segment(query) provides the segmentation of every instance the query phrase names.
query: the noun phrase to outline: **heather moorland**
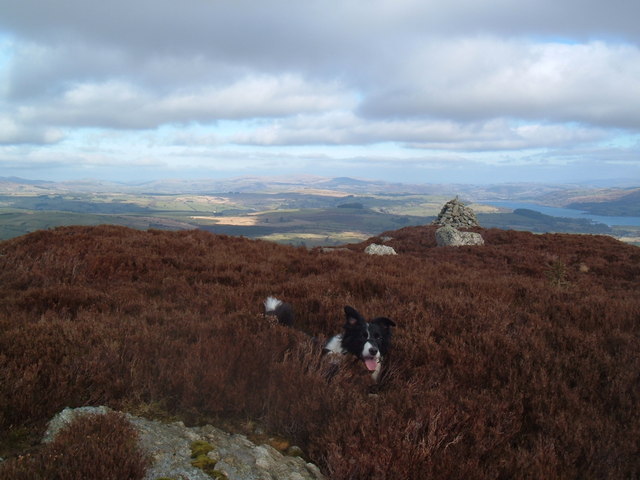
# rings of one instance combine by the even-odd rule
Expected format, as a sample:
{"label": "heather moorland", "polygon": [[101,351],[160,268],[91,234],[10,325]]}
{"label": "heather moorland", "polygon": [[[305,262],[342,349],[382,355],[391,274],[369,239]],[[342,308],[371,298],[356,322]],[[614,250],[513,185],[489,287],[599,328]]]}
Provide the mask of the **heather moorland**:
{"label": "heather moorland", "polygon": [[[45,452],[38,443],[47,421],[66,406],[105,405],[124,411],[152,411],[193,424],[205,422],[232,425],[251,420],[301,446],[308,457],[331,479],[499,479],[536,478],[631,479],[640,476],[640,249],[605,236],[532,233],[478,228],[486,243],[481,247],[436,247],[433,227],[408,227],[383,234],[398,256],[373,256],[363,253],[364,247],[380,238],[334,250],[302,248],[199,231],[142,231],[113,226],[46,229],[0,242],[0,455],[6,459],[0,467],[0,478],[74,478],[73,472],[92,472],[99,449],[85,438],[109,438],[101,445],[114,453],[104,477],[125,471],[129,478],[141,478],[145,463],[131,441],[132,433],[114,417],[103,425],[79,424]],[[348,362],[330,379],[321,353],[322,341],[341,330],[344,305],[351,305],[368,317],[384,315],[398,323],[383,379],[375,386],[360,363]],[[294,304],[297,328],[273,326],[262,316],[262,300],[272,294]]]}

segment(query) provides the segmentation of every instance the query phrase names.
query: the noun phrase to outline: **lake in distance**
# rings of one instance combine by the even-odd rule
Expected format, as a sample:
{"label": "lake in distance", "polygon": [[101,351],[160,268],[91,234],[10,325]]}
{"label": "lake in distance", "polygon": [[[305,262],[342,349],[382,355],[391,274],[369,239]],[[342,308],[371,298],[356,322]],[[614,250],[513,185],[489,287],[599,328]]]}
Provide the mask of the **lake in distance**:
{"label": "lake in distance", "polygon": [[529,203],[506,201],[486,201],[480,203],[513,210],[518,209],[526,209],[536,211],[543,214],[555,217],[574,218],[587,219],[597,223],[601,223],[610,226],[640,226],[640,217],[609,216],[593,215],[579,210],[545,206],[537,204]]}

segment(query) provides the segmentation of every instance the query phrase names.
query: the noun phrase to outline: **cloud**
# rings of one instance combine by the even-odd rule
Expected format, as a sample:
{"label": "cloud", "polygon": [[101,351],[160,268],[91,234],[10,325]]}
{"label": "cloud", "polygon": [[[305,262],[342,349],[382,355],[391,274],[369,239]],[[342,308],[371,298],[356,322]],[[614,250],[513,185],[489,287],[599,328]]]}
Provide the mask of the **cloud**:
{"label": "cloud", "polygon": [[484,121],[460,122],[443,119],[363,119],[350,112],[341,112],[315,116],[299,116],[279,120],[253,130],[231,135],[229,140],[234,143],[245,145],[280,146],[289,145],[366,145],[389,142],[397,142],[414,149],[477,151],[495,151],[545,148],[596,142],[607,138],[606,131],[599,129],[553,124],[514,124],[502,119],[496,119]]}
{"label": "cloud", "polygon": [[[640,135],[637,101],[640,96],[640,2],[628,0],[540,0],[536,2],[453,0],[444,3],[433,0],[262,0],[186,0],[178,4],[151,0],[96,2],[77,0],[50,2],[0,0],[0,145],[38,145],[54,154],[54,147],[74,158],[74,153],[95,149],[109,160],[108,142],[93,143],[86,130],[124,132],[121,148],[137,151],[145,144],[146,155],[166,155],[165,148],[173,148],[190,161],[211,162],[207,152],[224,147],[243,151],[237,161],[257,165],[251,158],[267,162],[266,149],[278,157],[284,149],[308,148],[338,158],[349,147],[395,148],[394,159],[432,151],[436,157],[448,161],[474,154],[514,152],[513,158],[531,158],[531,150],[543,152],[590,150],[615,156],[616,146],[610,152],[601,146]],[[638,143],[628,149],[637,159]]]}
{"label": "cloud", "polygon": [[210,123],[225,119],[247,119],[281,117],[304,112],[319,112],[350,104],[349,94],[336,85],[309,84],[296,75],[277,76],[250,76],[224,86],[201,86],[197,88],[171,90],[167,92],[158,92],[123,81],[108,81],[100,83],[83,83],[71,86],[59,96],[44,102],[36,102],[20,108],[19,117],[26,123],[37,123],[49,125],[84,127],[99,127],[129,129],[142,129],[155,128],[164,124],[198,122]]}
{"label": "cloud", "polygon": [[[125,0],[91,3],[81,0],[65,0],[64,4],[53,2],[1,0],[3,15],[0,25],[24,36],[40,40],[64,40],[74,36],[93,43],[118,43],[139,51],[191,52],[195,49],[212,51],[212,55],[254,56],[257,51],[269,51],[275,46],[287,45],[293,50],[326,44],[333,51],[333,38],[353,44],[362,36],[361,43],[371,42],[374,33],[385,37],[439,34],[458,35],[493,33],[502,36],[537,35],[574,37],[579,40],[596,35],[636,41],[640,35],[636,21],[640,16],[640,5],[632,0],[611,0],[607,3],[596,0],[541,0],[534,2],[451,0],[445,3],[434,0],[369,0],[365,1],[323,0],[271,0],[260,2],[249,0],[185,0],[179,4],[149,0],[139,0],[134,3]],[[271,56],[285,57],[290,54],[273,52]],[[289,43],[297,38],[298,44]]]}
{"label": "cloud", "polygon": [[[380,59],[380,66],[358,85],[356,77],[368,69],[329,79],[288,72],[272,74],[229,67],[225,68],[204,58],[154,57],[137,65],[124,53],[102,50],[93,52],[85,46],[72,48],[70,54],[60,47],[22,46],[10,67],[8,100],[21,107],[17,120],[49,126],[85,126],[115,128],[154,128],[167,123],[211,122],[223,119],[274,118],[311,113],[352,110],[360,116],[373,119],[441,119],[456,122],[475,122],[500,118],[515,118],[545,122],[573,122],[637,130],[640,126],[634,100],[640,97],[640,48],[631,45],[534,43],[519,41],[507,41],[493,37],[465,38],[451,40],[431,39],[393,59]],[[394,72],[381,79],[384,70]],[[345,143],[338,139],[326,143]],[[400,138],[383,140],[404,141]]]}
{"label": "cloud", "polygon": [[5,115],[0,115],[0,145],[33,144],[51,144],[56,143],[63,139],[64,136],[61,130],[50,128],[31,128],[16,122],[13,118]]}
{"label": "cloud", "polygon": [[463,38],[443,44],[437,43],[425,45],[407,65],[398,65],[394,71],[399,73],[393,79],[364,99],[358,111],[362,115],[372,117],[438,117],[471,120],[502,117],[546,121],[582,123],[640,130],[640,122],[634,99],[640,98],[640,48],[629,45],[607,45],[601,42],[568,45],[555,43],[535,44],[519,41],[510,42],[494,38]]}

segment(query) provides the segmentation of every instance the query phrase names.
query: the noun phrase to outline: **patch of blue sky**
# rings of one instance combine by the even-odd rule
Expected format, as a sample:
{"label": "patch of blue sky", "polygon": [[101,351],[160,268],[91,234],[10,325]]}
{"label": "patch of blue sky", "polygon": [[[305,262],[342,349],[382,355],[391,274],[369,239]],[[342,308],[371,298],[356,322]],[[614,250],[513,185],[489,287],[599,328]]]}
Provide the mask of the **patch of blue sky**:
{"label": "patch of blue sky", "polygon": [[12,37],[7,34],[0,32],[0,95],[4,95],[8,86],[8,78],[9,72],[7,68],[13,58],[14,52],[14,41]]}
{"label": "patch of blue sky", "polygon": [[0,32],[0,68],[1,68],[7,65],[11,59],[14,53],[14,41],[12,36],[6,33]]}
{"label": "patch of blue sky", "polygon": [[602,145],[604,145],[615,148],[633,148],[640,149],[640,133],[629,133],[623,131],[618,135],[607,139],[607,140],[602,142]]}
{"label": "patch of blue sky", "polygon": [[565,35],[549,34],[527,35],[527,38],[537,44],[575,45],[583,45],[598,42],[613,45],[636,45],[635,41],[626,37],[625,35],[619,34],[592,32],[588,34],[582,34],[571,36]]}
{"label": "patch of blue sky", "polygon": [[538,44],[552,44],[575,45],[585,43],[583,39],[578,39],[574,37],[559,35],[548,34],[550,35],[537,34],[539,35],[528,35],[527,38]]}

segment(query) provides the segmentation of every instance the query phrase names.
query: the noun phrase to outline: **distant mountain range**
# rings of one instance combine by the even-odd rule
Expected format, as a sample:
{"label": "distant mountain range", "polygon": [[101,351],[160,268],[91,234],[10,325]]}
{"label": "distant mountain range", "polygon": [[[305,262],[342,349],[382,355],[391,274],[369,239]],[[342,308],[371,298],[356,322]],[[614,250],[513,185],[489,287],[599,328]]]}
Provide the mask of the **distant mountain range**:
{"label": "distant mountain range", "polygon": [[346,196],[352,194],[409,194],[459,196],[468,202],[476,202],[501,200],[524,201],[550,206],[570,208],[586,211],[591,214],[617,216],[640,216],[640,187],[607,188],[570,184],[515,183],[487,185],[453,184],[407,184],[347,177],[325,177],[310,175],[272,177],[247,176],[224,179],[174,179],[143,182],[117,182],[88,179],[56,182],[9,177],[0,177],[0,194],[18,194],[67,193],[71,192],[86,193],[171,194],[206,194],[235,192],[244,193],[308,193],[312,191],[327,191]]}

